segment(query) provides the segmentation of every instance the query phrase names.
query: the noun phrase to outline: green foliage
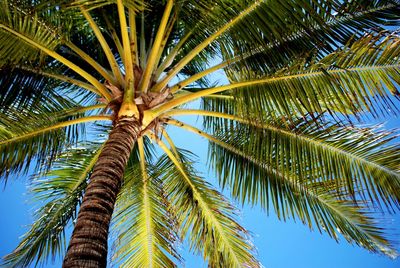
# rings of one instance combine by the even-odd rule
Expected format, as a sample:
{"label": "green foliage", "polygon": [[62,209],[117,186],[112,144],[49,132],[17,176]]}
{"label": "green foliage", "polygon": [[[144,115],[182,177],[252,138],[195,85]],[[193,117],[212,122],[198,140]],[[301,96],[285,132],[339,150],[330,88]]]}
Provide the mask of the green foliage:
{"label": "green foliage", "polygon": [[[243,204],[259,205],[268,211],[273,210],[281,219],[296,218],[313,229],[325,231],[337,241],[341,234],[348,242],[394,257],[396,253],[385,228],[378,223],[380,213],[397,212],[400,207],[400,150],[394,131],[385,131],[375,127],[354,127],[366,117],[392,116],[397,114],[400,78],[400,38],[394,27],[399,26],[400,2],[396,0],[297,0],[219,0],[207,1],[175,0],[159,48],[154,42],[167,1],[124,0],[127,29],[122,29],[115,0],[88,1],[84,0],[2,0],[0,7],[0,177],[27,171],[33,162],[37,163],[31,191],[43,208],[15,251],[5,257],[4,264],[14,267],[43,263],[47,258],[62,255],[65,249],[64,229],[75,216],[103,141],[111,127],[88,124],[87,128],[101,135],[85,135],[84,123],[101,119],[116,120],[123,92],[130,84],[125,81],[127,62],[134,61],[134,86],[138,86],[152,50],[159,52],[147,89],[134,93],[135,102],[141,109],[165,94],[165,103],[149,106],[158,117],[145,124],[126,168],[112,223],[114,245],[112,261],[118,265],[129,267],[175,267],[183,260],[177,247],[187,240],[192,251],[202,255],[211,267],[259,267],[249,233],[236,221],[237,209],[194,169],[194,160],[189,152],[177,149],[167,134],[166,124],[174,124],[210,140],[210,163],[215,170],[221,186],[230,192],[232,198]],[[178,112],[202,115],[206,132],[171,119]],[[229,82],[221,86],[209,68],[219,62]],[[180,106],[191,102],[202,97],[202,110],[180,110]],[[124,54],[123,39],[128,36],[130,48],[134,53],[131,59]],[[205,72],[186,86],[179,86],[183,80],[199,73]],[[177,84],[177,91],[168,92],[163,84]],[[153,148],[149,138],[163,150],[163,154]],[[98,35],[103,35],[106,44],[99,44]],[[87,13],[93,18],[94,27],[87,21]],[[139,114],[140,120],[147,114]]]}
{"label": "green foliage", "polygon": [[33,199],[39,206],[35,213],[35,221],[31,226],[29,231],[23,236],[22,240],[16,249],[10,254],[5,256],[3,264],[9,267],[25,267],[36,260],[36,264],[45,260],[51,256],[53,258],[64,254],[66,249],[66,244],[65,231],[71,221],[76,218],[77,212],[77,208],[80,203],[92,169],[97,160],[101,150],[101,144],[90,143],[84,144],[79,148],[71,148],[57,158],[53,165],[53,169],[39,174],[35,175],[32,181],[30,190]]}
{"label": "green foliage", "polygon": [[50,164],[55,157],[63,150],[66,145],[76,142],[82,132],[82,126],[78,126],[73,124],[68,124],[68,121],[75,120],[84,117],[84,113],[78,113],[75,104],[54,94],[51,99],[43,99],[37,103],[33,103],[25,109],[10,107],[6,110],[0,113],[0,159],[2,159],[2,164],[0,168],[0,175],[7,176],[11,173],[23,171],[26,172],[31,161],[37,160],[37,167],[43,166],[44,162]]}
{"label": "green foliage", "polygon": [[[17,1],[11,0],[6,0],[1,2],[0,7],[0,42],[2,45],[0,48],[0,69],[5,62],[16,64],[28,61],[43,61],[45,55],[37,48],[33,47],[14,33],[17,33],[28,38],[33,41],[50,50],[54,50],[61,44],[62,38],[61,33],[41,19],[37,14],[31,12],[27,13],[26,10],[21,9]],[[20,53],[20,51],[24,51],[24,53]]]}
{"label": "green foliage", "polygon": [[176,245],[179,241],[177,234],[177,227],[170,212],[170,206],[160,178],[151,174],[157,170],[156,166],[149,164],[146,171],[149,177],[144,177],[141,169],[139,163],[131,160],[125,172],[124,184],[116,204],[113,229],[117,238],[114,242],[114,247],[113,260],[120,265],[126,267],[139,267],[143,266],[152,267],[176,267],[176,260],[180,261],[181,257],[176,250]]}
{"label": "green foliage", "polygon": [[399,196],[400,178],[398,170],[399,147],[388,144],[392,138],[390,133],[383,131],[379,132],[366,128],[355,128],[316,124],[309,125],[300,122],[291,128],[271,125],[249,126],[238,124],[233,128],[217,130],[217,136],[221,143],[214,142],[210,149],[210,153],[222,186],[230,189],[232,196],[245,203],[259,204],[269,212],[271,204],[279,218],[286,219],[292,217],[298,218],[310,227],[316,225],[320,231],[324,229],[331,236],[337,239],[338,232],[344,235],[347,240],[353,241],[371,250],[395,256],[393,249],[386,248],[391,244],[382,236],[381,229],[375,226],[374,219],[369,217],[367,212],[381,206],[382,199],[386,208],[399,207]]}
{"label": "green foliage", "polygon": [[208,183],[198,176],[192,166],[193,162],[190,158],[190,153],[183,151],[179,151],[178,159],[180,159],[179,166],[171,159],[166,156],[162,156],[157,164],[159,176],[164,183],[165,190],[171,203],[172,209],[180,226],[180,230],[184,236],[189,236],[189,241],[191,249],[201,253],[211,267],[258,267],[259,264],[252,255],[253,247],[249,244],[247,231],[234,220],[233,216],[236,214],[235,209],[219,192],[210,187]]}
{"label": "green foliage", "polygon": [[304,59],[296,60],[290,65],[266,77],[260,77],[254,71],[228,72],[229,77],[232,81],[255,80],[265,80],[243,89],[234,90],[228,95],[233,95],[238,106],[237,110],[258,118],[279,114],[289,118],[292,114],[300,114],[304,117],[308,114],[321,113],[327,110],[332,114],[339,112],[344,115],[368,112],[376,116],[387,115],[389,110],[398,110],[390,96],[400,94],[396,88],[400,82],[400,75],[398,71],[400,50],[398,45],[400,38],[395,34],[381,34],[375,35],[369,34],[318,60],[309,63]]}

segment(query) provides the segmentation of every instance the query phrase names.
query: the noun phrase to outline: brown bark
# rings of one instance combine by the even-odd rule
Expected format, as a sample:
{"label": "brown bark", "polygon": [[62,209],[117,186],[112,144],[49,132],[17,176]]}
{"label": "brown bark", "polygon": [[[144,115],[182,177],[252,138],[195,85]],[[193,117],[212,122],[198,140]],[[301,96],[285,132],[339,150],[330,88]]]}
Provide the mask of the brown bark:
{"label": "brown bark", "polygon": [[99,267],[106,267],[107,263],[107,242],[110,223],[117,195],[120,189],[122,177],[129,157],[140,131],[137,121],[132,118],[127,117],[118,120],[113,128],[93,170],[89,183],[85,192],[74,229],[63,264],[63,268],[80,267],[78,268]]}

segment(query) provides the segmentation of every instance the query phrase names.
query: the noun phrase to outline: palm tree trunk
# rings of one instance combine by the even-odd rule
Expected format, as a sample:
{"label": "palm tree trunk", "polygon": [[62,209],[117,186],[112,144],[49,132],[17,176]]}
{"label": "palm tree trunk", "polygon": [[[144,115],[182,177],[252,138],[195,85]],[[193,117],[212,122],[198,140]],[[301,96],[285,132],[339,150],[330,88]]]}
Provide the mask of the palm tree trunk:
{"label": "palm tree trunk", "polygon": [[63,268],[77,267],[82,268],[93,267],[106,267],[107,261],[107,244],[109,227],[117,195],[121,186],[121,182],[128,159],[139,134],[140,130],[138,123],[133,117],[125,117],[118,120],[111,132],[94,168],[82,202],[74,229],[63,264]]}

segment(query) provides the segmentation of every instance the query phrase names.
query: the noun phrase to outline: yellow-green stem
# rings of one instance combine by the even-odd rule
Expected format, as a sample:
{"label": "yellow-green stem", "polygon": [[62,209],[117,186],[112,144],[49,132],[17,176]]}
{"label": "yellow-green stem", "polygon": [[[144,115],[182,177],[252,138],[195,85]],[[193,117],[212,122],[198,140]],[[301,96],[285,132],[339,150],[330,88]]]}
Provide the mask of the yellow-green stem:
{"label": "yellow-green stem", "polygon": [[107,70],[91,57],[86,53],[74,44],[70,42],[67,42],[66,45],[67,46],[74,52],[90,65],[105,79],[109,81],[114,84],[116,83],[115,77],[112,76]]}
{"label": "yellow-green stem", "polygon": [[137,40],[136,20],[136,15],[134,10],[130,9],[129,10],[129,23],[130,33],[129,38],[130,36],[130,42],[132,58],[132,63],[134,66],[139,65],[138,53]]}
{"label": "yellow-green stem", "polygon": [[191,31],[187,33],[178,43],[170,52],[163,61],[162,63],[157,69],[155,73],[155,78],[158,79],[159,79],[163,71],[170,66],[175,58],[179,53],[179,51],[192,34],[193,32]]}
{"label": "yellow-green stem", "polygon": [[177,13],[175,12],[172,18],[168,23],[167,30],[166,30],[162,41],[160,47],[157,57],[158,60],[157,61],[154,66],[155,66],[152,75],[156,81],[158,78],[156,75],[157,70],[157,66],[159,66],[160,61],[166,45],[169,37],[172,31],[177,18]]}
{"label": "yellow-green stem", "polygon": [[115,58],[111,50],[100,29],[96,23],[93,19],[88,11],[87,11],[82,7],[81,6],[81,11],[84,16],[88,22],[95,35],[99,42],[103,50],[110,65],[112,71],[118,82],[122,85],[123,83],[123,77],[121,71]]}
{"label": "yellow-green stem", "polygon": [[117,49],[118,53],[121,57],[124,65],[125,65],[124,50],[120,40],[116,31],[112,24],[108,18],[106,12],[103,12],[103,17],[106,23],[108,29],[113,39],[115,45]]}
{"label": "yellow-green stem", "polygon": [[164,128],[162,134],[164,136],[170,146],[171,149],[176,156],[177,157],[179,157],[179,155],[176,147],[171,138],[168,134],[166,130]]}
{"label": "yellow-green stem", "polygon": [[260,48],[243,55],[239,55],[232,58],[224,61],[216,65],[194,75],[174,85],[170,88],[171,93],[174,93],[188,85],[198,80],[203,77],[228,66],[241,60],[243,60],[262,51],[262,48]]}
{"label": "yellow-green stem", "polygon": [[91,84],[75,79],[69,77],[65,75],[61,75],[48,72],[44,71],[38,70],[37,69],[24,66],[19,66],[16,68],[38,74],[55,79],[61,81],[69,83],[88,90],[96,94],[101,95],[97,89]]}
{"label": "yellow-green stem", "polygon": [[[122,0],[117,0],[117,4],[120,24],[122,40],[124,53],[125,54],[121,55],[124,59],[125,65],[125,78],[126,84],[125,93],[128,89],[128,91],[134,91],[133,84],[134,86],[134,78],[132,58],[131,52],[131,48],[129,36],[127,24],[125,12],[125,8]],[[129,82],[132,81],[132,83]]]}
{"label": "yellow-green stem", "polygon": [[142,78],[139,85],[138,91],[143,92],[147,92],[148,87],[151,81],[151,76],[156,66],[155,66],[159,60],[158,55],[159,57],[159,52],[161,48],[161,45],[170,15],[173,5],[174,0],[168,0],[157,32],[153,45],[150,52]]}
{"label": "yellow-green stem", "polygon": [[247,87],[264,84],[285,80],[296,79],[304,77],[308,77],[329,74],[334,74],[352,72],[360,72],[368,70],[379,70],[387,68],[396,68],[400,67],[400,64],[395,65],[373,66],[361,67],[357,67],[345,69],[340,69],[323,71],[290,75],[278,77],[271,77],[257,80],[234,83],[218,87],[211,88],[205,89],[201,91],[190,94],[186,94],[167,102],[153,110],[154,116],[158,116],[163,113],[173,108],[178,106],[195,100],[199,98],[222,92],[228,90],[244,87]]}
{"label": "yellow-green stem", "polygon": [[125,90],[124,92],[123,101],[121,105],[120,109],[118,113],[118,117],[128,116],[129,117],[135,117],[137,120],[139,117],[139,112],[137,107],[134,101],[135,96],[134,95],[134,87],[133,80],[129,80],[128,82],[127,80],[127,85]]}
{"label": "yellow-green stem", "polygon": [[105,104],[95,104],[97,105],[93,105],[80,108],[74,111],[75,112],[77,113],[89,111],[99,109],[103,109],[107,107],[107,105]]}
{"label": "yellow-green stem", "polygon": [[181,81],[170,88],[171,93],[174,93],[185,87],[190,84],[200,79],[205,76],[223,68],[229,65],[230,63],[227,61],[225,61],[221,63],[196,74],[182,81]]}
{"label": "yellow-green stem", "polygon": [[125,12],[125,8],[122,0],[117,0],[117,4],[120,24],[122,40],[124,52],[125,64],[125,69],[126,73],[125,78],[126,85],[124,91],[124,95],[122,104],[120,110],[118,114],[119,117],[126,116],[133,116],[139,119],[139,114],[138,109],[134,101],[135,95],[135,87],[134,89],[135,81],[134,72],[132,59],[130,39],[128,30],[126,17]]}

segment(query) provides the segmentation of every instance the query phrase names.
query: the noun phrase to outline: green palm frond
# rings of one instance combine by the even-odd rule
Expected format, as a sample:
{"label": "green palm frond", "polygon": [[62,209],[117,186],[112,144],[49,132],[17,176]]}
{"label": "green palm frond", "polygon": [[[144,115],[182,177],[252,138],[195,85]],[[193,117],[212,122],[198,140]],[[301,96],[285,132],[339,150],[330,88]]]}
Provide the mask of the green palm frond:
{"label": "green palm frond", "polygon": [[122,189],[117,201],[113,222],[113,228],[117,238],[114,244],[113,260],[120,265],[126,267],[176,267],[176,261],[180,261],[181,258],[175,248],[175,243],[179,239],[176,232],[177,228],[176,224],[170,215],[168,202],[163,189],[163,184],[159,177],[153,175],[157,167],[143,159],[145,154],[144,149],[143,142],[139,140],[138,147],[142,148],[140,162],[131,157],[126,170]]}
{"label": "green palm frond", "polygon": [[71,96],[71,99],[78,99],[80,95],[85,95],[84,101],[92,99],[97,95],[92,92],[96,90],[93,86],[82,81],[63,74],[64,70],[52,67],[52,71],[48,71],[44,68],[29,67],[25,65],[26,66],[2,66],[0,69],[0,88],[2,89],[0,92],[0,110],[6,110],[10,107],[21,109],[25,109],[40,102],[45,105],[48,100],[56,99],[60,100],[60,96]]}
{"label": "green palm frond", "polygon": [[[49,56],[81,76],[94,86],[94,93],[101,95],[107,99],[111,99],[111,95],[104,85],[93,76],[86,71],[56,51],[68,38],[64,35],[65,33],[42,18],[39,18],[35,12],[28,10],[22,10],[11,0],[11,2],[6,1],[2,3],[0,14],[0,40],[3,45],[0,49],[0,55],[2,59],[1,63],[6,63],[9,65],[16,65],[20,63],[34,63],[38,66],[43,66],[46,62],[46,57]],[[26,53],[17,53],[19,50],[26,51]]]}
{"label": "green palm frond", "polygon": [[21,242],[13,252],[4,257],[3,264],[9,267],[26,267],[33,262],[45,264],[49,257],[63,256],[65,254],[66,244],[65,231],[71,221],[76,218],[77,208],[81,201],[91,170],[96,162],[101,150],[101,144],[89,143],[79,144],[79,148],[71,148],[61,155],[54,163],[52,169],[34,176],[30,190],[33,195],[34,201],[39,203],[40,208],[35,211],[35,222],[30,226],[30,230],[24,235]]}
{"label": "green palm frond", "polygon": [[[264,164],[273,166],[283,174],[295,174],[300,181],[309,180],[316,182],[322,182],[337,181],[336,191],[339,193],[343,191],[354,199],[360,198],[364,201],[370,200],[373,205],[379,205],[382,200],[387,207],[400,206],[400,168],[396,160],[400,157],[399,145],[390,143],[396,137],[393,132],[380,130],[376,128],[342,126],[323,122],[314,122],[310,119],[306,120],[299,118],[296,122],[289,124],[284,121],[279,124],[274,119],[269,123],[222,113],[197,110],[183,110],[181,114],[195,114],[217,118],[209,128],[218,140],[225,143]],[[241,169],[240,160],[237,161],[238,167],[230,164],[229,158],[223,156],[225,150],[216,145],[210,152],[223,186],[229,185],[235,197],[240,198],[242,203],[246,202],[267,204],[268,200],[266,196],[256,194],[258,187],[248,187],[252,177],[252,173],[247,173],[245,168]],[[179,121],[169,120],[167,122],[179,126]],[[234,179],[238,176],[248,178],[243,181]],[[228,161],[223,165],[218,162]],[[193,133],[197,131],[192,128]]]}
{"label": "green palm frond", "polygon": [[[155,91],[159,90],[186,66],[193,67],[189,64],[194,60],[194,63],[203,62],[203,66],[213,56],[222,55],[217,40],[224,44],[225,50],[235,50],[239,47],[246,46],[246,43],[251,43],[257,45],[266,45],[264,38],[268,39],[274,43],[281,38],[281,34],[277,30],[287,25],[299,27],[297,31],[307,30],[307,24],[303,21],[305,17],[309,20],[308,23],[324,26],[324,22],[322,17],[330,14],[330,10],[316,6],[312,6],[307,0],[303,1],[230,1],[223,1],[204,2],[198,3],[191,5],[187,8],[183,8],[182,12],[188,18],[189,32],[194,32],[190,39],[182,49],[183,53],[176,63],[167,73],[166,77],[161,80],[154,88]],[[250,32],[248,25],[258,25]],[[187,12],[192,12],[189,14],[198,14],[194,20]],[[337,1],[327,1],[327,6],[332,5]],[[288,21],[292,22],[290,24],[286,23]]]}
{"label": "green palm frond", "polygon": [[[277,70],[284,67],[298,57],[309,57],[308,60],[312,60],[313,53],[319,58],[334,51],[338,47],[345,45],[349,40],[361,37],[366,32],[373,32],[377,33],[385,30],[382,25],[398,25],[398,20],[396,15],[400,12],[400,4],[393,1],[366,1],[365,0],[348,2],[334,8],[327,6],[325,8],[330,9],[330,15],[322,16],[325,25],[309,23],[307,30],[286,27],[280,34],[279,41],[265,40],[266,44],[257,47],[253,42],[246,45],[240,45],[234,49],[227,47],[224,42],[221,42],[222,54],[227,61],[238,58],[229,64],[229,68],[238,71],[243,68],[261,71],[265,74],[271,74]],[[345,5],[351,5],[351,8]]]}
{"label": "green palm frond", "polygon": [[36,167],[42,166],[46,162],[50,163],[65,146],[73,144],[78,141],[84,132],[83,123],[98,120],[112,120],[107,116],[85,116],[85,113],[79,112],[81,109],[68,106],[64,103],[57,103],[55,98],[46,103],[42,102],[32,106],[29,110],[22,111],[19,109],[11,108],[0,114],[0,156],[1,162],[0,175],[7,177],[10,173],[19,172],[26,172],[32,160],[36,159]]}
{"label": "green palm frond", "polygon": [[[66,6],[69,7],[83,7],[88,10],[91,10],[107,6],[112,4],[116,4],[117,0],[100,0],[96,1],[86,0],[76,0],[72,1],[64,1]],[[141,0],[124,0],[123,2],[125,6],[135,11],[135,12],[139,12],[143,10],[144,8],[148,6],[148,5],[145,1]],[[60,1],[51,1],[54,2],[59,3]],[[60,3],[63,4],[63,1]]]}
{"label": "green palm frond", "polygon": [[247,231],[234,220],[235,210],[233,206],[217,191],[211,188],[210,185],[201,178],[197,176],[192,166],[193,161],[188,158],[187,152],[179,150],[179,156],[175,156],[159,140],[158,143],[165,151],[167,155],[162,156],[156,165],[159,171],[163,171],[159,175],[164,184],[165,189],[181,228],[183,235],[187,236],[191,249],[201,253],[211,267],[259,267],[260,264],[256,261],[252,255],[253,246],[250,243]]}
{"label": "green palm frond", "polygon": [[[0,42],[2,45],[0,48],[0,54],[1,62],[18,63],[29,61],[36,61],[39,59],[44,60],[44,54],[37,48],[28,43],[19,36],[19,34],[31,40],[41,46],[53,51],[62,43],[62,35],[57,28],[51,26],[37,16],[39,15],[21,9],[16,1],[11,0],[1,1],[0,8]],[[19,52],[24,51],[24,53]]]}
{"label": "green palm frond", "polygon": [[2,89],[0,92],[0,110],[4,110],[11,106],[18,107],[27,107],[30,103],[49,98],[45,95],[52,95],[47,90],[47,89],[57,85],[49,78],[47,78],[32,72],[26,72],[10,67],[2,66],[0,69],[0,88]]}
{"label": "green palm frond", "polygon": [[[349,113],[357,114],[363,112],[369,112],[375,115],[387,114],[398,109],[393,102],[392,94],[398,97],[399,93],[396,87],[400,82],[400,75],[398,71],[400,55],[399,37],[394,33],[388,36],[380,35],[367,35],[346,47],[340,49],[311,64],[300,61],[287,68],[282,69],[269,77],[254,79],[258,75],[250,71],[244,71],[240,73],[229,73],[228,77],[233,81],[239,81],[255,79],[248,82],[234,82],[230,85],[218,87],[202,92],[193,93],[199,96],[241,87],[246,88],[228,91],[224,94],[235,96],[235,102],[231,103],[237,112],[260,118],[270,114],[278,114],[289,117],[294,114],[300,113],[304,115],[311,113],[329,111],[333,114],[339,112],[345,115]],[[209,105],[224,105],[220,100],[209,102]],[[213,106],[209,106],[209,110],[213,110]]]}
{"label": "green palm frond", "polygon": [[[252,135],[234,132],[229,138],[215,137],[182,123],[176,122],[176,125],[184,128],[210,140],[211,144],[210,148],[211,160],[214,164],[221,184],[230,190],[233,197],[239,199],[244,203],[259,204],[268,211],[272,205],[279,219],[298,218],[311,228],[316,227],[320,231],[324,230],[337,241],[341,233],[347,241],[364,247],[371,251],[385,254],[392,257],[398,256],[391,242],[385,238],[385,230],[377,226],[375,218],[371,217],[369,204],[365,201],[354,201],[355,197],[348,193],[346,189],[348,181],[340,178],[331,178],[324,180],[317,180],[312,177],[312,172],[323,174],[325,165],[332,169],[336,165],[337,169],[346,172],[346,168],[341,169],[347,162],[335,162],[335,159],[329,159],[329,152],[322,152],[317,156],[307,150],[305,146],[300,149],[295,149],[297,145],[283,137],[280,143],[269,135],[263,135],[264,141],[254,146]],[[296,157],[303,157],[307,159],[309,165],[302,170],[291,167],[299,164]],[[330,162],[319,165],[317,157],[328,158]],[[280,150],[284,147],[291,150]],[[342,143],[347,144],[346,138]],[[316,139],[315,143],[322,143]],[[282,135],[278,131],[277,136]],[[293,156],[290,160],[286,158]],[[288,164],[289,160],[294,162]]]}
{"label": "green palm frond", "polygon": [[[264,124],[256,126],[247,126],[236,123],[235,128],[228,127],[224,129],[217,130],[216,134],[218,138],[263,163],[274,167],[284,175],[296,174],[299,181],[327,182],[332,181],[337,182],[336,191],[339,193],[343,191],[355,199],[359,197],[365,201],[369,200],[378,205],[383,198],[389,207],[393,204],[399,208],[400,202],[400,180],[399,167],[396,161],[400,155],[399,147],[389,143],[393,138],[392,133],[368,128],[342,127],[334,125],[303,123],[292,128]],[[236,168],[218,164],[222,156],[217,153],[218,149],[214,148],[210,150],[216,165],[222,169],[217,169],[224,184],[232,186],[233,194],[254,202],[250,197],[257,196],[252,192],[257,189],[239,184],[232,185],[223,178],[229,178],[238,172],[244,172],[242,177],[250,177],[240,165]],[[259,196],[264,202],[269,201]]]}

